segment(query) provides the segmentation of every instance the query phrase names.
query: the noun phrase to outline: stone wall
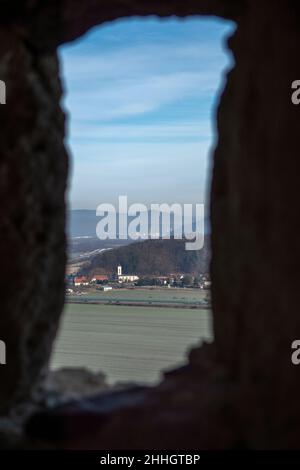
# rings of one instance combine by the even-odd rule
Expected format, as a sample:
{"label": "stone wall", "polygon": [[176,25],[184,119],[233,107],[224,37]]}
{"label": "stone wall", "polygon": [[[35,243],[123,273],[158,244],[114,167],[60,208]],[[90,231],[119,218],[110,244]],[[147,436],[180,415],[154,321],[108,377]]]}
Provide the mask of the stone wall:
{"label": "stone wall", "polygon": [[[219,141],[215,156],[212,195],[213,303],[215,339],[219,354],[243,390],[252,395],[253,403],[244,401],[242,412],[249,421],[246,431],[247,441],[254,445],[299,445],[300,429],[300,404],[296,391],[300,384],[300,370],[291,364],[291,343],[300,336],[299,291],[299,268],[300,264],[298,190],[299,169],[299,140],[300,108],[291,103],[291,84],[300,74],[300,67],[294,53],[300,40],[300,9],[298,3],[277,1],[270,6],[270,2],[249,2],[248,12],[230,43],[237,65],[229,76],[218,114]],[[255,414],[261,423],[252,423]]]}
{"label": "stone wall", "polygon": [[0,107],[0,120],[1,132],[0,147],[1,239],[0,248],[1,270],[0,296],[1,302],[0,336],[7,344],[7,365],[0,368],[0,410],[5,411],[11,404],[27,395],[37,381],[48,360],[64,301],[65,223],[64,197],[67,173],[67,157],[64,145],[64,117],[59,105],[61,90],[58,74],[58,61],[55,53],[39,54],[20,37],[19,32],[7,27],[0,32],[0,74],[7,87],[7,104]]}
{"label": "stone wall", "polygon": [[50,420],[63,430],[61,445],[65,447],[128,448],[179,448],[299,447],[300,402],[298,398],[300,371],[290,362],[291,342],[300,336],[299,293],[298,283],[300,262],[298,209],[299,147],[299,108],[291,104],[291,82],[300,78],[300,68],[297,62],[297,47],[300,41],[300,8],[295,1],[171,0],[123,0],[49,1],[30,0],[21,2],[3,2],[1,37],[0,77],[8,83],[8,104],[0,109],[1,131],[1,259],[4,263],[1,290],[0,334],[8,340],[9,365],[1,368],[0,405],[12,408],[16,400],[30,395],[47,363],[63,303],[64,251],[64,193],[67,175],[67,159],[64,147],[64,118],[59,106],[61,94],[56,49],[59,44],[76,38],[95,25],[124,16],[156,14],[160,16],[201,14],[220,16],[237,21],[237,30],[230,42],[236,65],[229,74],[218,112],[218,144],[215,152],[211,199],[213,307],[215,343],[192,351],[188,367],[170,374],[158,388],[136,392],[121,392],[127,406],[120,406],[119,395],[106,398],[111,406],[106,409],[101,398],[95,402],[93,415],[83,416],[79,404],[60,410],[35,416],[28,427],[31,433],[53,439],[56,431],[46,424]]}

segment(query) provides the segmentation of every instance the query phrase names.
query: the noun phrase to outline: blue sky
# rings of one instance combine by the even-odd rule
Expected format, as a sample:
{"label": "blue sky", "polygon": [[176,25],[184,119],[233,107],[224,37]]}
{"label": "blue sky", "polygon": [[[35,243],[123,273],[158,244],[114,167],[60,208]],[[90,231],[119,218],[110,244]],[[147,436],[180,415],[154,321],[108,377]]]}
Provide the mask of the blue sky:
{"label": "blue sky", "polygon": [[66,95],[63,105],[69,114],[67,144],[70,149],[72,157],[68,199],[72,209],[95,209],[101,203],[106,202],[116,204],[119,195],[127,195],[129,202],[152,203],[201,203],[205,201],[206,184],[209,173],[210,150],[214,137],[213,119],[216,105],[222,86],[222,74],[231,64],[231,59],[224,46],[224,40],[233,30],[234,24],[214,19],[193,18],[185,20],[148,18],[123,20],[97,27],[79,40],[60,49]]}

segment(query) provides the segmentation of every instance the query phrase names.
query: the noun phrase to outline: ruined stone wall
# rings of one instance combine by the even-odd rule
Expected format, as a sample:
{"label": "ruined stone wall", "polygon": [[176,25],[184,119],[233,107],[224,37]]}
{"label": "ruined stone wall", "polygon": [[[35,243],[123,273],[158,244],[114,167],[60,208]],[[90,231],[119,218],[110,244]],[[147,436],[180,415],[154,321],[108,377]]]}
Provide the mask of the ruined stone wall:
{"label": "ruined stone wall", "polygon": [[242,411],[248,421],[247,437],[253,445],[289,445],[291,437],[288,433],[300,436],[300,405],[296,391],[300,385],[300,370],[291,364],[291,343],[300,336],[299,291],[300,257],[299,233],[300,227],[298,200],[300,163],[299,158],[300,145],[299,140],[300,108],[291,103],[291,83],[300,76],[300,66],[295,54],[300,41],[300,10],[297,2],[272,2],[272,9],[269,2],[249,2],[249,8],[230,44],[237,65],[230,74],[218,113],[219,142],[215,153],[212,195],[213,302],[215,339],[220,359],[225,361],[234,379],[250,398],[247,406],[245,398]]}
{"label": "ruined stone wall", "polygon": [[1,275],[0,292],[0,335],[7,345],[7,365],[0,368],[0,411],[5,411],[11,404],[29,394],[47,363],[64,301],[65,223],[64,196],[67,172],[67,156],[64,147],[64,117],[59,105],[61,90],[58,74],[58,61],[55,53],[39,54],[23,40],[16,31],[2,28],[0,35],[0,76],[6,83],[7,91],[6,104],[0,107],[0,205],[1,209],[0,242]]}
{"label": "ruined stone wall", "polygon": [[[8,82],[8,104],[0,109],[1,134],[1,240],[0,249],[5,275],[1,288],[0,334],[9,338],[10,367],[1,368],[0,403],[13,403],[17,396],[28,395],[47,361],[63,304],[64,244],[64,195],[67,173],[67,159],[63,144],[64,120],[59,105],[61,93],[56,52],[57,45],[78,37],[94,25],[128,15],[213,14],[236,20],[238,28],[230,42],[236,65],[230,73],[218,112],[219,139],[215,154],[211,200],[212,218],[212,252],[213,308],[215,343],[192,352],[189,366],[167,377],[159,388],[127,395],[131,407],[119,407],[104,417],[95,404],[95,415],[83,418],[76,408],[55,414],[56,423],[65,431],[63,445],[68,447],[165,448],[298,447],[299,443],[300,404],[298,397],[300,372],[290,362],[291,342],[300,336],[299,293],[299,267],[300,263],[298,207],[299,151],[299,108],[291,104],[291,82],[300,78],[297,50],[300,39],[300,10],[297,1],[263,1],[189,0],[141,1],[127,0],[47,1],[30,0],[21,2],[17,11],[9,1],[2,15],[0,76]],[[38,418],[33,427],[46,429],[47,413]],[[87,434],[85,442],[82,435],[71,435],[78,424]]]}

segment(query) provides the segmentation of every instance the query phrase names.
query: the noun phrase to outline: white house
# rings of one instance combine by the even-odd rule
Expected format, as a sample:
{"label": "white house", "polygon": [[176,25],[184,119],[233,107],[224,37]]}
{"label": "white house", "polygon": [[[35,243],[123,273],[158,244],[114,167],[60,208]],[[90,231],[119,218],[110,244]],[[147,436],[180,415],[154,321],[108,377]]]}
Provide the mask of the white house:
{"label": "white house", "polygon": [[133,282],[138,280],[140,278],[136,275],[128,274],[122,274],[122,267],[120,264],[117,268],[118,279],[119,283],[128,282]]}
{"label": "white house", "polygon": [[88,286],[89,284],[89,279],[85,276],[76,276],[74,279],[74,285],[77,286]]}

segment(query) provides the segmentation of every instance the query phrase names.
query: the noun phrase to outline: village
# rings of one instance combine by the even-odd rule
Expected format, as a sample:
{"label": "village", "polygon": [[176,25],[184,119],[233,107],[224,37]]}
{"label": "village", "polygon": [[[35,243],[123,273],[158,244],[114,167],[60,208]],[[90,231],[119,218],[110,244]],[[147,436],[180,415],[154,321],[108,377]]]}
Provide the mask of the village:
{"label": "village", "polygon": [[90,276],[84,275],[80,273],[68,273],[66,276],[66,295],[83,295],[82,287],[86,290],[94,289],[105,292],[115,289],[119,289],[158,288],[176,288],[180,289],[184,288],[210,290],[211,284],[209,273],[200,274],[199,276],[182,273],[163,275],[152,275],[142,276],[135,273],[128,273],[124,274],[122,266],[118,265],[115,273],[110,274],[96,273]]}

